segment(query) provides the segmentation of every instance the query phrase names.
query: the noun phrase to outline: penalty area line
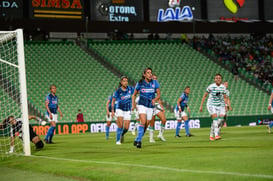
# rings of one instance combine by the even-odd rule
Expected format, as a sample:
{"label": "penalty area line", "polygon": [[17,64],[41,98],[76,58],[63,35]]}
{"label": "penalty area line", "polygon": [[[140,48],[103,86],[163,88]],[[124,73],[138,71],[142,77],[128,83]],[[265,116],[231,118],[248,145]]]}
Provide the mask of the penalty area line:
{"label": "penalty area line", "polygon": [[190,173],[207,174],[228,175],[232,176],[245,177],[249,177],[264,178],[273,179],[273,175],[255,174],[241,173],[235,172],[215,171],[195,170],[186,169],[174,168],[151,165],[135,164],[116,162],[99,161],[93,160],[82,160],[74,159],[62,158],[43,156],[38,156],[30,155],[32,156],[27,156],[25,157],[41,158],[54,160],[63,161],[75,162],[86,163],[93,163],[98,164],[113,165],[124,166],[133,167],[148,168],[153,169],[157,169],[169,171],[178,172]]}

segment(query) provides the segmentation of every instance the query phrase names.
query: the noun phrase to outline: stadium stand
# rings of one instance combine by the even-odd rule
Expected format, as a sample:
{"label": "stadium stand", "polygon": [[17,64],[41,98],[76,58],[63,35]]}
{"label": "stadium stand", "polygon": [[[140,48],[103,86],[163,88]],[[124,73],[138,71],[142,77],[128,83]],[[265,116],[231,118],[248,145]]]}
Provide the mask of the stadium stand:
{"label": "stadium stand", "polygon": [[252,83],[268,92],[272,91],[273,79],[273,52],[272,37],[258,36],[252,36],[248,38],[240,37],[235,38],[219,36],[215,39],[212,35],[210,38],[199,38],[195,37],[193,46],[198,50],[206,53],[216,59],[217,61],[231,70],[236,67],[238,70],[240,75]]}
{"label": "stadium stand", "polygon": [[[162,97],[164,101],[168,102],[175,105],[178,98],[186,86],[191,86],[190,105],[192,112],[191,116],[196,117],[207,117],[208,115],[207,111],[200,113],[198,112],[202,97],[205,92],[208,85],[213,82],[214,73],[221,73],[225,80],[229,81],[229,85],[231,94],[231,99],[234,110],[228,114],[231,115],[250,115],[269,114],[266,110],[268,95],[241,79],[237,82],[234,82],[232,73],[218,65],[195,50],[186,44],[182,44],[178,41],[127,41],[93,42],[89,42],[90,48],[94,49],[107,60],[112,64],[128,74],[132,78],[136,81],[141,78],[141,73],[145,67],[150,66],[157,75],[161,86]],[[172,118],[174,117],[172,113],[167,113],[167,118]]]}
{"label": "stadium stand", "polygon": [[45,110],[45,97],[49,92],[49,86],[54,83],[57,87],[57,94],[60,100],[60,107],[64,116],[61,121],[75,121],[78,108],[82,109],[86,121],[91,121],[104,120],[106,112],[105,105],[108,97],[115,89],[118,85],[119,79],[106,69],[74,43],[56,42],[28,42],[25,46],[26,64],[28,96],[37,106],[43,110]]}

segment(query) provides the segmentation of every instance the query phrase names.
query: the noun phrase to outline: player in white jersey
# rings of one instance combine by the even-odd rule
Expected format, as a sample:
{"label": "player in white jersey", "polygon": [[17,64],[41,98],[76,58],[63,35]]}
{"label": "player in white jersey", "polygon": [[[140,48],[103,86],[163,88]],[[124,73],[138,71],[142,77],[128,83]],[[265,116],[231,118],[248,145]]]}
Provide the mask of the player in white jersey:
{"label": "player in white jersey", "polygon": [[209,95],[209,97],[207,103],[207,107],[208,111],[211,116],[213,121],[212,120],[210,135],[210,140],[217,140],[222,138],[219,135],[219,130],[220,122],[223,120],[227,110],[226,95],[226,89],[224,85],[222,83],[222,78],[221,74],[216,74],[214,78],[215,83],[212,84],[208,86],[207,90],[202,99],[201,105],[199,111],[202,112],[204,102],[207,96]]}
{"label": "player in white jersey", "polygon": [[[272,89],[271,95],[269,101],[268,110],[272,110],[271,111],[273,115],[273,91]],[[271,125],[267,125],[268,133],[271,133],[271,129],[273,126],[273,121],[269,124]]]}
{"label": "player in white jersey", "polygon": [[[228,81],[224,81],[223,85],[225,86],[226,90],[226,97],[227,107],[227,111],[233,111],[232,110],[230,99],[230,93],[228,89]],[[226,122],[227,118],[227,112],[226,113],[223,120],[221,121],[220,125],[220,129],[223,127]]]}
{"label": "player in white jersey", "polygon": [[132,135],[135,135],[136,133],[137,128],[140,123],[139,113],[137,109],[138,102],[139,100],[139,96],[137,96],[135,100],[135,110],[134,110],[136,122],[134,126],[132,131]]}
{"label": "player in white jersey", "polygon": [[[161,122],[161,124],[158,136],[157,136],[160,140],[165,142],[166,140],[163,135],[165,129],[166,119],[165,112],[164,108],[160,99],[155,103],[155,104],[153,112],[153,116],[152,119],[149,124],[149,142],[154,143],[155,141],[153,137],[154,137],[154,132],[155,116],[158,116],[160,118]],[[157,78],[156,74],[153,73],[152,79],[155,80],[157,80]]]}

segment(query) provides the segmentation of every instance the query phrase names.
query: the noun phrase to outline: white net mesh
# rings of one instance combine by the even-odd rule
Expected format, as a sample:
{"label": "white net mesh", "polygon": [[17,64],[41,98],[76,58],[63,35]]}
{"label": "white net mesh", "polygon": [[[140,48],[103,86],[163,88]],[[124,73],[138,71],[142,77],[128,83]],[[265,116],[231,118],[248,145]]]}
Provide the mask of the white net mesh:
{"label": "white net mesh", "polygon": [[[20,96],[19,70],[18,67],[19,67],[17,47],[17,39],[16,32],[0,32],[0,111],[0,153],[1,159],[9,157],[15,154],[14,153],[23,153],[23,149],[22,142],[18,135],[18,130],[16,131],[15,136],[14,145],[12,151],[11,136],[11,129],[14,129],[14,126],[17,126],[4,121],[7,117],[12,116],[18,118],[22,116]],[[13,153],[8,152],[13,151]]]}

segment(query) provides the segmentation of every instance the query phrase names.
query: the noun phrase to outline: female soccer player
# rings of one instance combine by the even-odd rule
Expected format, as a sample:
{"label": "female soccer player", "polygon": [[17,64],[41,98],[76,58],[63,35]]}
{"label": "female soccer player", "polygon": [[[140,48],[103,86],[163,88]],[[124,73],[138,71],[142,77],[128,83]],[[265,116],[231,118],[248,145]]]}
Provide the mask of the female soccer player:
{"label": "female soccer player", "polygon": [[[128,86],[128,79],[126,76],[122,76],[119,83],[119,87],[115,92],[113,96],[112,103],[112,107],[114,107],[115,101],[117,101],[116,114],[117,119],[116,122],[118,127],[117,129],[116,140],[116,144],[119,145],[123,142],[124,135],[126,134],[129,128],[130,124],[131,117],[132,101],[132,95],[134,91],[134,87]],[[112,109],[112,117],[114,117],[114,109]]]}
{"label": "female soccer player", "polygon": [[58,123],[57,114],[57,110],[60,114],[61,119],[63,117],[62,113],[58,105],[59,101],[58,102],[58,98],[56,94],[56,87],[55,85],[51,85],[50,88],[50,92],[46,97],[46,104],[45,102],[46,108],[46,117],[50,123],[51,126],[48,131],[44,140],[47,144],[53,144],[52,140],[56,126],[57,121]]}
{"label": "female soccer player", "polygon": [[[22,129],[23,123],[21,118],[15,118],[14,116],[10,116],[4,120],[0,125],[0,129],[5,129],[8,125],[9,124],[11,125],[10,129],[11,137],[10,148],[9,153],[13,153],[14,151],[14,145],[15,137],[16,133],[19,133],[19,137],[22,141],[23,139],[23,131]],[[36,148],[37,149],[41,149],[45,146],[44,145],[40,138],[34,131],[31,125],[29,123],[29,133],[30,141],[31,141],[35,144]],[[28,120],[34,119],[40,123],[38,124],[45,125],[46,123],[47,122],[40,120],[42,119],[33,115],[30,115],[28,119],[30,119]]]}
{"label": "female soccer player", "polygon": [[188,99],[188,97],[190,93],[190,87],[186,87],[181,95],[177,101],[177,104],[174,110],[175,116],[177,120],[176,133],[175,137],[177,138],[182,137],[179,135],[181,124],[182,124],[182,120],[184,120],[184,124],[186,133],[187,138],[188,137],[192,136],[189,130],[189,123],[188,116],[185,111],[185,106],[190,114],[190,110],[188,105],[187,105],[189,97]]}
{"label": "female soccer player", "polygon": [[[143,73],[141,79],[136,85],[134,93],[132,97],[132,102],[134,106],[135,102],[135,99],[137,94],[141,95],[140,96],[139,102],[137,108],[139,112],[140,122],[138,133],[138,134],[134,142],[134,144],[137,148],[141,148],[141,146],[142,138],[144,134],[144,130],[152,119],[153,114],[153,110],[156,102],[159,100],[161,95],[159,87],[160,87],[158,82],[157,81],[152,79],[152,69],[150,68],[146,68]],[[135,108],[133,107],[132,111]],[[157,94],[157,96],[154,95]]]}
{"label": "female soccer player", "polygon": [[[153,139],[154,131],[155,116],[158,116],[160,118],[161,122],[160,128],[158,136],[157,136],[160,140],[165,142],[166,140],[163,135],[165,129],[166,119],[165,112],[164,108],[160,99],[155,103],[153,114],[152,120],[150,121],[149,128],[150,133],[149,137],[149,141],[152,143],[155,142],[154,137]],[[155,80],[157,80],[157,78],[156,74],[153,73],[152,79]]]}
{"label": "female soccer player", "polygon": [[[106,139],[109,139],[109,134],[111,123],[111,122],[116,119],[113,117],[112,116],[112,103],[113,95],[112,95],[110,96],[109,96],[107,101],[106,104],[106,112],[107,110],[106,120],[107,124],[106,122]],[[116,111],[116,104],[115,102],[114,111],[115,113]]]}
{"label": "female soccer player", "polygon": [[[272,110],[271,111],[273,114],[273,89],[269,100],[268,110]],[[267,125],[268,131],[268,133],[271,133],[271,129],[273,125],[273,122],[271,122],[270,125]]]}
{"label": "female soccer player", "polygon": [[[224,85],[222,83],[222,78],[221,74],[216,74],[214,78],[215,83],[212,84],[208,86],[207,91],[204,95],[202,99],[201,105],[199,111],[202,112],[204,102],[208,94],[209,96],[207,103],[207,107],[208,111],[211,116],[213,121],[211,125],[210,138],[209,138],[211,141],[221,139],[219,135],[219,130],[220,122],[222,121],[227,110],[226,95],[226,89]],[[214,138],[215,135],[215,140]]]}

